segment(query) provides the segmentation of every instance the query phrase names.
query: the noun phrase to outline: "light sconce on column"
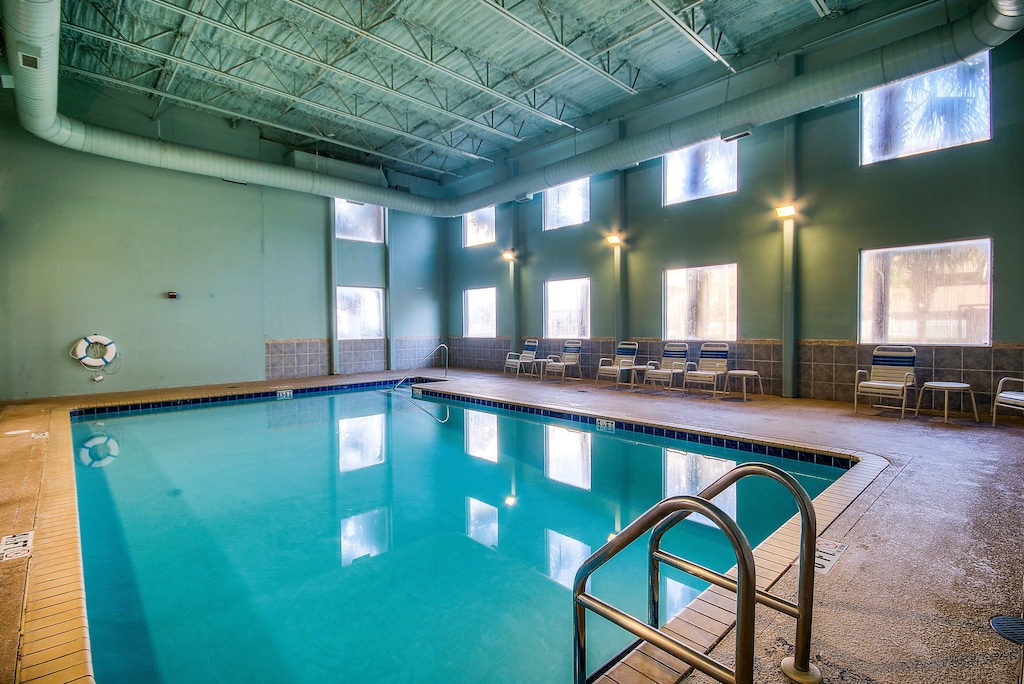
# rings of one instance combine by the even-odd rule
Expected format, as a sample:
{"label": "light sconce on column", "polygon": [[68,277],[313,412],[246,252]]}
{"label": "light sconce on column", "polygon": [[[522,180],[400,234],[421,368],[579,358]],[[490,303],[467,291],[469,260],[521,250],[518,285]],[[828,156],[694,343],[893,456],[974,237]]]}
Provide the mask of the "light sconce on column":
{"label": "light sconce on column", "polygon": [[778,219],[783,219],[792,218],[796,216],[796,211],[795,206],[791,204],[777,206],[775,210]]}
{"label": "light sconce on column", "polygon": [[516,255],[515,250],[510,248],[503,251],[501,255],[504,260],[511,262],[515,260]]}
{"label": "light sconce on column", "polygon": [[622,242],[621,236],[617,234],[611,234],[604,237],[607,243],[612,246],[621,246]]}

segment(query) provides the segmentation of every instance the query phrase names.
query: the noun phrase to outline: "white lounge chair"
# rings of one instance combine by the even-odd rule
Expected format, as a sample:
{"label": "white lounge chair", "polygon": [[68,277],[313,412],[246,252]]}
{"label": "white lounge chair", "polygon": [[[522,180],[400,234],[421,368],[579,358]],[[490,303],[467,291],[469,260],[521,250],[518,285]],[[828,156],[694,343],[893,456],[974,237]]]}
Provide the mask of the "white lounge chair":
{"label": "white lounge chair", "polygon": [[617,345],[615,359],[605,357],[600,359],[595,379],[595,387],[602,376],[615,380],[616,384],[629,383],[631,379],[630,374],[635,361],[638,350],[638,342],[621,342]]}
{"label": "white lounge chair", "polygon": [[539,345],[538,339],[527,339],[524,343],[522,352],[509,352],[506,357],[503,374],[507,371],[514,371],[516,376],[521,372],[527,375],[534,375],[536,356]]}
{"label": "white lounge chair", "polygon": [[579,363],[582,344],[581,340],[568,340],[564,343],[561,355],[549,355],[545,369],[545,377],[548,375],[559,375],[561,381],[564,381],[568,369],[575,367],[580,379],[582,379],[582,375]]}
{"label": "white lounge chair", "polygon": [[1000,381],[997,387],[997,392],[993,402],[993,414],[992,423],[995,427],[996,419],[997,407],[1001,406],[1024,411],[1024,391],[1018,391],[1004,390],[1004,386],[1008,383],[1015,383],[1020,384],[1022,390],[1024,390],[1024,378],[1003,377]]}
{"label": "white lounge chair", "polygon": [[725,377],[728,371],[728,361],[729,345],[725,343],[709,342],[702,344],[699,358],[694,367],[685,372],[683,380],[683,387],[684,393],[688,385],[697,384],[700,392],[700,386],[710,385],[713,398],[718,392],[718,377]]}
{"label": "white lounge chair", "polygon": [[670,342],[665,344],[661,361],[653,360],[649,361],[644,372],[643,387],[650,383],[652,389],[656,389],[656,383],[664,383],[665,389],[671,391],[676,383],[674,379],[679,378],[679,388],[682,389],[682,382],[686,371],[690,366],[697,367],[688,360],[688,344],[680,342]]}
{"label": "white lounge chair", "polygon": [[857,370],[855,378],[854,412],[857,413],[859,394],[881,398],[892,398],[901,401],[901,420],[905,414],[908,390],[917,389],[916,376],[914,372],[916,357],[916,349],[908,346],[880,346],[875,348],[870,371],[862,369]]}

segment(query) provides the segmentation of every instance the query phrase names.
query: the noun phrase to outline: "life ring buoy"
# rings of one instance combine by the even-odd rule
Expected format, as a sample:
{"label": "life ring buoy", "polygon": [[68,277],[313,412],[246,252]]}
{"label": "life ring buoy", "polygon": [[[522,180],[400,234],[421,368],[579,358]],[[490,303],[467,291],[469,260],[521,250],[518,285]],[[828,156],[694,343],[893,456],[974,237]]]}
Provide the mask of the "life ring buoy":
{"label": "life ring buoy", "polygon": [[[71,355],[88,368],[101,368],[113,361],[117,353],[116,346],[113,341],[106,337],[94,334],[84,337],[78,341]],[[105,349],[102,357],[94,357],[89,355],[89,349],[93,344],[103,345]]]}
{"label": "life ring buoy", "polygon": [[119,443],[112,437],[105,434],[97,434],[92,436],[82,444],[78,452],[78,459],[83,465],[94,468],[105,467],[115,460],[119,453]]}

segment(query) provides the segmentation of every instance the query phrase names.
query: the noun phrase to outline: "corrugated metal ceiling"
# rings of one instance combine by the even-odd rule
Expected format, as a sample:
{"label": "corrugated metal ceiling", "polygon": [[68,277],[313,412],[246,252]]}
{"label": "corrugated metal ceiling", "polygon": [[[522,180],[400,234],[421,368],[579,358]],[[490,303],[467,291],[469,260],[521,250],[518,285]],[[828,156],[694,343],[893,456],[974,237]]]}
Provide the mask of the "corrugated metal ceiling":
{"label": "corrugated metal ceiling", "polygon": [[792,38],[815,23],[833,21],[866,4],[885,4],[883,0],[824,0],[829,13],[822,17],[813,0],[522,0],[251,0],[65,0],[62,11],[61,68],[64,75],[151,95],[154,118],[167,107],[183,106],[258,125],[263,137],[294,148],[437,180],[461,175],[480,164],[500,161],[539,137],[560,130],[568,132],[614,107],[617,113],[658,100],[659,92],[676,93],[770,57],[772,44]]}

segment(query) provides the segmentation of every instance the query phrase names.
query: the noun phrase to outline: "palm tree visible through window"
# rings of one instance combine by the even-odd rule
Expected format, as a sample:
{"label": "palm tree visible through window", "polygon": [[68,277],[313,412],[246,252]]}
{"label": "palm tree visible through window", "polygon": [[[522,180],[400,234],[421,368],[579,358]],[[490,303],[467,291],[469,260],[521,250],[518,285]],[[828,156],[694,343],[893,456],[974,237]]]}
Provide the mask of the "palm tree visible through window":
{"label": "palm tree visible through window", "polygon": [[861,99],[862,139],[862,165],[991,139],[989,56],[987,52],[960,63],[863,93]]}

